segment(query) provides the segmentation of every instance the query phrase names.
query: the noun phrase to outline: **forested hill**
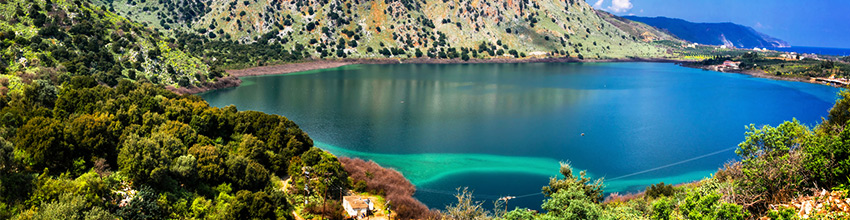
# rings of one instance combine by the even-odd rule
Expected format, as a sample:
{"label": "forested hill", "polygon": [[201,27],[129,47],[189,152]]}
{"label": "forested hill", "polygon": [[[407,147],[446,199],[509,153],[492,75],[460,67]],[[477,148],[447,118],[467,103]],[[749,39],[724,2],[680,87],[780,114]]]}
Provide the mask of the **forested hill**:
{"label": "forested hill", "polygon": [[[237,111],[236,107],[214,108],[197,96],[181,96],[166,90],[165,86],[183,87],[203,85],[215,81],[226,73],[212,65],[216,62],[184,52],[176,39],[80,0],[0,0],[0,219],[293,219],[293,212],[314,207],[330,187],[348,188],[347,174],[334,156],[312,146],[312,140],[296,124],[282,116],[250,111]],[[317,173],[309,178],[303,175],[305,171]],[[294,189],[283,187],[286,179]],[[304,200],[311,201],[312,206],[305,206]]]}
{"label": "forested hill", "polygon": [[746,48],[755,48],[753,47],[765,48],[786,47],[790,46],[787,42],[777,39],[756,31],[750,27],[745,26],[732,23],[694,23],[680,19],[661,17],[650,17],[624,16],[624,18],[644,23],[669,32],[674,35],[684,40],[697,43],[709,45],[726,45],[731,47]]}
{"label": "forested hill", "polygon": [[110,12],[95,7],[87,0],[1,0],[0,5],[0,61],[0,84],[2,92],[21,91],[23,84],[34,80],[51,78],[60,83],[67,79],[69,75],[90,75],[100,82],[114,87],[120,78],[147,81],[157,84],[170,85],[175,87],[200,86],[226,74],[223,70],[210,67],[209,62],[175,48],[174,40],[163,36],[158,32]]}
{"label": "forested hill", "polygon": [[[470,0],[452,1],[430,0],[302,0],[289,1],[229,0],[222,1],[200,0],[177,1],[135,0],[116,0],[100,2],[104,7],[121,15],[179,37],[185,43],[199,53],[220,59],[226,58],[228,63],[253,63],[279,59],[296,59],[300,57],[334,58],[347,57],[367,58],[378,57],[485,58],[507,56],[513,57],[554,55],[593,58],[655,57],[664,56],[665,49],[645,42],[651,40],[624,30],[600,17],[592,7],[582,0],[564,0],[552,1],[536,0],[524,1],[502,0],[490,1]],[[275,48],[270,57],[252,58],[229,53],[235,50],[246,51],[227,42],[241,43],[241,46],[259,44],[255,49]],[[193,37],[202,35],[206,38]],[[276,54],[283,51],[284,55]]]}

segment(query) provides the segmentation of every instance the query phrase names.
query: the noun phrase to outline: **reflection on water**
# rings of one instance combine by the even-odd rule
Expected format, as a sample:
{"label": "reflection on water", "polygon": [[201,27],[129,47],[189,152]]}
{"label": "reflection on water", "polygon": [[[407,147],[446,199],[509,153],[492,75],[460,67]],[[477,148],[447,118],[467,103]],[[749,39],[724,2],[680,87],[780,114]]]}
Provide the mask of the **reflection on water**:
{"label": "reflection on water", "polygon": [[[557,161],[570,161],[575,168],[588,170],[592,176],[610,179],[646,170],[653,171],[606,182],[606,192],[632,191],[660,181],[676,183],[700,179],[736,157],[731,150],[704,157],[699,156],[736,146],[742,140],[745,124],[777,124],[794,117],[807,124],[817,123],[833,103],[837,89],[818,85],[753,78],[743,75],[704,71],[657,63],[603,63],[597,64],[541,63],[537,64],[462,64],[440,65],[414,64],[388,65],[356,65],[305,73],[245,78],[246,84],[237,88],[214,91],[201,95],[214,106],[236,105],[240,110],[255,110],[287,116],[309,133],[319,147],[340,155],[362,157],[399,170],[424,191],[416,195],[431,207],[441,207],[452,199],[428,193],[452,191],[460,185],[469,186],[481,195],[517,195],[538,191],[558,170]],[[536,209],[541,200],[527,199],[515,204]],[[696,157],[700,158],[672,166],[665,166]],[[498,182],[493,179],[516,179],[522,180]]]}

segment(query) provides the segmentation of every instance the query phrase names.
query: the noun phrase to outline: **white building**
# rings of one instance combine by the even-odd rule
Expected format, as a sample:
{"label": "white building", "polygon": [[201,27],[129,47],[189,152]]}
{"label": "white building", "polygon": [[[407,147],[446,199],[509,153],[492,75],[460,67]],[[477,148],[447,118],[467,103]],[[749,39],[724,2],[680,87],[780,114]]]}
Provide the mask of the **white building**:
{"label": "white building", "polygon": [[344,196],[343,201],[343,207],[350,216],[357,218],[361,216],[365,216],[369,210],[373,210],[374,207],[372,202],[368,199],[361,198],[360,196]]}

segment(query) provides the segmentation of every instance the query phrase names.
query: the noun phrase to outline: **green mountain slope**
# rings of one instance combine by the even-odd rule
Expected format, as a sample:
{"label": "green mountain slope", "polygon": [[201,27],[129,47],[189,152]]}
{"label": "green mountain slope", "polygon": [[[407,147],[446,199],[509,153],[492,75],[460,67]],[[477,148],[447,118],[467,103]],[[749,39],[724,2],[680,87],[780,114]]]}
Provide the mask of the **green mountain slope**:
{"label": "green mountain slope", "polygon": [[164,37],[158,32],[110,12],[95,7],[86,1],[44,0],[27,1],[19,0],[0,0],[0,57],[2,61],[0,65],[0,80],[5,92],[22,90],[22,82],[49,78],[59,84],[68,79],[67,75],[93,75],[99,82],[114,86],[120,78],[148,81],[158,84],[169,85],[177,87],[195,85],[201,85],[225,74],[223,71],[213,69],[204,60],[186,53],[174,47],[174,41]]}
{"label": "green mountain slope", "polygon": [[[473,58],[536,56],[567,55],[575,57],[600,58],[648,57],[664,56],[664,48],[641,41],[641,37],[610,23],[585,2],[572,0],[550,1],[533,0],[529,1],[500,0],[496,1],[465,0],[457,1],[426,0],[366,1],[345,0],[324,1],[259,1],[255,0],[229,1],[188,1],[116,0],[102,3],[120,14],[168,31],[176,36],[185,33],[204,35],[213,40],[238,42],[246,44],[280,45],[281,49],[300,57],[332,58],[337,57],[369,58],[374,57],[410,57],[455,58],[467,56]],[[206,47],[203,51],[224,51]]]}

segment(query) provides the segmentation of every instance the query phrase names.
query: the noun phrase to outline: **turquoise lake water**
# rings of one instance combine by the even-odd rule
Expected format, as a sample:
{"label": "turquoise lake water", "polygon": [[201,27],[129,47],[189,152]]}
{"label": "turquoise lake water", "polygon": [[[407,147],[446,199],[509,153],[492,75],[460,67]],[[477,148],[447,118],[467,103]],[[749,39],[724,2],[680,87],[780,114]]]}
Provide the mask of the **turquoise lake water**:
{"label": "turquoise lake water", "polygon": [[538,209],[543,198],[539,193],[550,177],[558,174],[558,161],[569,161],[575,169],[587,170],[593,178],[607,178],[605,192],[634,192],[656,182],[679,183],[697,180],[709,176],[726,162],[737,158],[733,150],[744,138],[745,124],[774,125],[795,118],[808,125],[817,124],[836,100],[838,89],[820,85],[755,78],[745,75],[698,70],[665,63],[533,63],[529,64],[442,64],[352,65],[338,68],[282,75],[246,77],[240,87],[213,91],[200,95],[214,106],[236,105],[239,110],[253,110],[283,115],[294,121],[314,139],[317,146],[338,155],[369,159],[400,171],[418,187],[416,197],[433,208],[443,208],[454,200],[452,195],[457,187],[467,186],[489,207],[497,196],[520,196],[508,205]]}

